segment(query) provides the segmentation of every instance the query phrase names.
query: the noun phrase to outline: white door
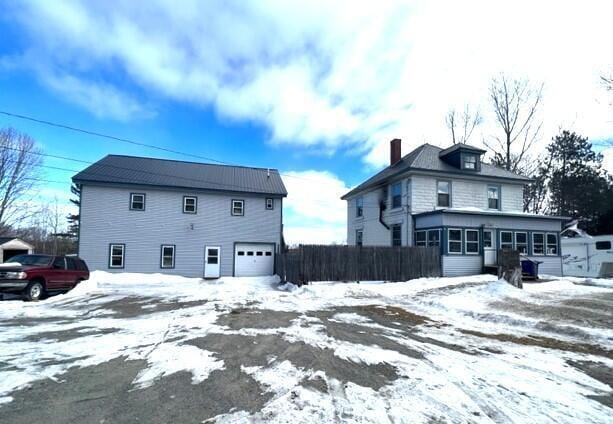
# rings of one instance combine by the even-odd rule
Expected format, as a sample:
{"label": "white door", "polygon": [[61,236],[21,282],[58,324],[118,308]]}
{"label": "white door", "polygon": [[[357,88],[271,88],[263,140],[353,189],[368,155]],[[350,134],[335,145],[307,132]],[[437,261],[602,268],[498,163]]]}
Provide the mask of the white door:
{"label": "white door", "polygon": [[241,243],[235,245],[235,276],[239,277],[252,276],[262,276],[273,275],[274,271],[274,244],[255,244]]}
{"label": "white door", "polygon": [[495,266],[497,263],[496,237],[495,230],[490,229],[483,231],[483,237],[484,259],[484,266]]}
{"label": "white door", "polygon": [[220,278],[220,247],[216,246],[205,246],[205,257],[204,278]]}

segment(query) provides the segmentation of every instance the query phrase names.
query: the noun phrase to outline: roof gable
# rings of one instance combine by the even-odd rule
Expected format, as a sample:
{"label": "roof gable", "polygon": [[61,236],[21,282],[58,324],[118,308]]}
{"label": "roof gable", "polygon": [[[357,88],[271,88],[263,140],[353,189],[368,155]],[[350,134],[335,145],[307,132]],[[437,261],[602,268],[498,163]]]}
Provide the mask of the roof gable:
{"label": "roof gable", "polygon": [[254,193],[286,196],[287,192],[278,170],[274,169],[257,168],[211,164],[131,156],[108,155],[74,176],[73,181],[77,183],[121,184],[153,186],[167,188],[176,188],[219,191]]}

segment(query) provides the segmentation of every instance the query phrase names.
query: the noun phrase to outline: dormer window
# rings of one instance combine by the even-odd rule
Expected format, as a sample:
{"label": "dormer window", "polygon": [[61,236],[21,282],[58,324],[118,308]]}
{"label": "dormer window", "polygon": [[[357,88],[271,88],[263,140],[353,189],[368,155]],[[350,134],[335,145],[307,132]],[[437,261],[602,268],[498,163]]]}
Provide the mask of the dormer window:
{"label": "dormer window", "polygon": [[463,154],[462,157],[462,169],[471,170],[478,170],[478,158],[476,155],[470,154]]}

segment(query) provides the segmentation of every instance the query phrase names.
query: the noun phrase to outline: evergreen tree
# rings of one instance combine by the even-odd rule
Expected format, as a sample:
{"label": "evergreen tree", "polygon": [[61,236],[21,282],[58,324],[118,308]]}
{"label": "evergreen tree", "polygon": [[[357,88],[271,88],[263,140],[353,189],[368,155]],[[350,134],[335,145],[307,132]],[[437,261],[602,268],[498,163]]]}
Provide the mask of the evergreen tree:
{"label": "evergreen tree", "polygon": [[[79,228],[80,216],[77,212],[77,214],[70,214],[67,216],[68,224],[68,232],[71,237],[77,238],[79,233]],[[71,192],[77,197],[69,200],[71,203],[80,208],[80,201],[81,191],[79,186],[75,184],[71,184]]]}
{"label": "evergreen tree", "polygon": [[550,195],[550,208],[555,215],[568,216],[580,220],[582,228],[591,233],[595,234],[599,233],[604,224],[603,219],[613,206],[613,186],[611,178],[602,168],[602,155],[594,152],[591,144],[586,138],[565,130],[553,139],[547,149],[550,160],[549,168],[543,172],[548,173],[547,184]]}

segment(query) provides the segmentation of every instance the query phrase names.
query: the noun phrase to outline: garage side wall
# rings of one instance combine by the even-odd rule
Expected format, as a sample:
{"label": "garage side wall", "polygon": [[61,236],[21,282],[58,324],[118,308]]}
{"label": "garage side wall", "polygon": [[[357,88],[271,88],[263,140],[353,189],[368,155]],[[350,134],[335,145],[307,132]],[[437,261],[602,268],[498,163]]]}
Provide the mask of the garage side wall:
{"label": "garage side wall", "polygon": [[[272,243],[278,251],[281,240],[281,220],[282,198],[274,198],[274,210],[267,210],[265,206],[265,196],[238,194],[216,194],[196,192],[145,189],[141,187],[121,188],[91,185],[84,185],[81,194],[81,224],[79,246],[79,254],[87,263],[91,270],[102,270],[112,272],[168,273],[192,277],[202,277],[204,269],[204,246],[217,246],[221,247],[220,266],[222,276],[233,276],[234,243],[241,242]],[[125,244],[125,265],[123,269],[109,268],[109,248],[112,243]],[[161,245],[175,245],[175,268],[161,268]],[[135,211],[129,209],[130,193],[146,193],[145,211]],[[183,196],[197,196],[197,214],[183,214]],[[231,199],[241,199],[245,201],[244,216],[231,216]]]}

